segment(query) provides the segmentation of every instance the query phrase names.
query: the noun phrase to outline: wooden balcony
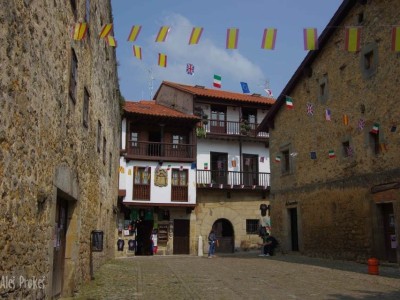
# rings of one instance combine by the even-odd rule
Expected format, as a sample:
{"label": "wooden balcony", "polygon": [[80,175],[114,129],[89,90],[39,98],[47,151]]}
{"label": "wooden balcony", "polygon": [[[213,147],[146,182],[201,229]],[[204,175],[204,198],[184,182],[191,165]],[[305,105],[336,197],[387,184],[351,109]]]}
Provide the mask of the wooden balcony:
{"label": "wooden balcony", "polygon": [[150,142],[146,142],[128,141],[127,147],[127,151],[126,156],[131,159],[150,160],[162,160],[185,161],[196,161],[196,146],[192,144],[174,144],[170,143]]}
{"label": "wooden balcony", "polygon": [[270,189],[270,173],[260,172],[256,173],[252,172],[226,171],[197,170],[197,188],[214,188],[255,189]]}
{"label": "wooden balcony", "polygon": [[133,200],[150,200],[150,185],[148,184],[134,184],[133,187]]}
{"label": "wooden balcony", "polygon": [[174,186],[173,184],[171,192],[171,201],[174,202],[188,202],[188,186]]}
{"label": "wooden balcony", "polygon": [[260,132],[256,135],[256,129],[259,124],[255,123],[249,123],[247,129],[242,122],[216,120],[210,119],[207,125],[204,125],[207,134],[229,135],[240,136],[247,136],[257,138],[268,138],[270,135],[266,132]]}

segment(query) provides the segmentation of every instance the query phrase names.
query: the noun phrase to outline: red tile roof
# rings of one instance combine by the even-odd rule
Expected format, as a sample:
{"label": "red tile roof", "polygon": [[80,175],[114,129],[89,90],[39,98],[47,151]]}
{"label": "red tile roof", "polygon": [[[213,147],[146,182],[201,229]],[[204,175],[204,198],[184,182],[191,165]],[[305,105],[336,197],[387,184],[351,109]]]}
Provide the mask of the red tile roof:
{"label": "red tile roof", "polygon": [[[259,103],[269,105],[275,104],[275,99],[262,96],[257,94],[257,95],[244,94],[231,92],[220,90],[210,89],[200,86],[193,86],[181,84],[165,81],[163,81],[159,89],[160,91],[161,86],[164,85],[175,88],[182,91],[189,93],[193,95],[214,98],[222,99],[232,101],[238,101],[255,103]],[[154,98],[157,98],[158,90],[157,92]]]}
{"label": "red tile roof", "polygon": [[138,102],[125,101],[124,111],[128,113],[133,113],[142,115],[157,116],[172,118],[189,119],[199,120],[199,117],[190,114],[186,114],[162,105],[156,104],[154,100],[147,101],[143,100]]}

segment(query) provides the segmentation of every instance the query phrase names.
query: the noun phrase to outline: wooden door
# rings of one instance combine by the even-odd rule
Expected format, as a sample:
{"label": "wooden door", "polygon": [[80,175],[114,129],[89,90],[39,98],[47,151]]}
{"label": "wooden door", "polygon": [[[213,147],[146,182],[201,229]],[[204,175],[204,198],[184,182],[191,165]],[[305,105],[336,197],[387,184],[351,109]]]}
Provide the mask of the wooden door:
{"label": "wooden door", "polygon": [[188,220],[180,219],[176,219],[174,220],[173,243],[173,254],[189,254],[189,247],[190,227],[190,221]]}
{"label": "wooden door", "polygon": [[227,184],[228,164],[227,165],[228,158],[228,154],[226,153],[211,152],[211,175],[212,183],[217,184]]}
{"label": "wooden door", "polygon": [[258,155],[243,154],[243,184],[249,186],[258,185]]}

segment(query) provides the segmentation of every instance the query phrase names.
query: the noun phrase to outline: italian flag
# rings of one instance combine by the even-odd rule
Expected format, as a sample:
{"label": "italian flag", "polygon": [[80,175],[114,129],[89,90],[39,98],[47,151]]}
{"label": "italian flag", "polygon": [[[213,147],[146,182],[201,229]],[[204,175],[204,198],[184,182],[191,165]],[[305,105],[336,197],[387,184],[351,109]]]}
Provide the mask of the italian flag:
{"label": "italian flag", "polygon": [[214,77],[213,86],[217,88],[221,88],[221,76],[219,75],[214,75]]}
{"label": "italian flag", "polygon": [[280,162],[281,161],[281,157],[280,156],[276,156],[275,158],[275,162]]}
{"label": "italian flag", "polygon": [[373,127],[372,128],[371,133],[376,134],[379,132],[379,124],[378,123],[374,123]]}
{"label": "italian flag", "polygon": [[335,158],[336,156],[334,150],[329,150],[329,158]]}
{"label": "italian flag", "polygon": [[293,99],[287,96],[286,99],[286,105],[288,109],[293,109]]}

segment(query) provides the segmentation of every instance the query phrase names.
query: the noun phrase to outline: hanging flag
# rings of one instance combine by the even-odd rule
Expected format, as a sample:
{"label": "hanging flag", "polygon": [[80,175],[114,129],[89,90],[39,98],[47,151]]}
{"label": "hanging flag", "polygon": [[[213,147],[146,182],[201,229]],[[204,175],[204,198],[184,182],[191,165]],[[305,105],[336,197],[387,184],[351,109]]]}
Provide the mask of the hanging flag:
{"label": "hanging flag", "polygon": [[197,167],[196,162],[192,162],[191,165],[191,169],[196,169]]}
{"label": "hanging flag", "polygon": [[326,109],[325,112],[325,118],[327,121],[331,121],[331,113],[330,109]]}
{"label": "hanging flag", "polygon": [[113,36],[109,35],[105,38],[107,44],[112,47],[117,47],[117,42]]}
{"label": "hanging flag", "polygon": [[273,97],[273,94],[271,89],[264,89],[264,90],[266,93],[268,97]]}
{"label": "hanging flag", "polygon": [[162,26],[159,31],[157,36],[155,40],[155,42],[165,42],[167,36],[170,30],[170,27],[168,26]]}
{"label": "hanging flag", "polygon": [[365,120],[363,119],[359,119],[358,124],[358,128],[359,130],[363,130],[365,126]]}
{"label": "hanging flag", "polygon": [[238,40],[239,36],[239,29],[237,28],[230,28],[228,29],[227,30],[226,45],[226,49],[237,49]]}
{"label": "hanging flag", "polygon": [[235,168],[236,166],[236,160],[232,160],[231,163],[232,163],[232,167]]}
{"label": "hanging flag", "polygon": [[138,58],[140,61],[142,58],[142,54],[141,47],[139,46],[134,45],[133,48],[133,53],[134,57]]}
{"label": "hanging flag", "polygon": [[248,84],[245,82],[240,82],[242,89],[243,93],[250,93],[250,91],[248,87]]}
{"label": "hanging flag", "polygon": [[263,163],[264,163],[265,157],[263,156],[260,157],[260,162]]}
{"label": "hanging flag", "polygon": [[119,173],[124,174],[124,172],[125,172],[123,167],[121,165],[119,168]]}
{"label": "hanging flag", "polygon": [[72,34],[72,38],[75,40],[82,40],[85,38],[87,31],[88,28],[87,23],[78,23],[73,26]]}
{"label": "hanging flag", "polygon": [[187,63],[186,70],[187,74],[192,75],[194,74],[194,66],[193,64]]}
{"label": "hanging flag", "polygon": [[102,29],[99,36],[101,38],[106,38],[111,32],[113,25],[112,23],[108,24],[103,25]]}
{"label": "hanging flag", "polygon": [[349,123],[349,119],[347,115],[345,113],[343,116],[343,122],[345,126],[346,124],[346,127]]}
{"label": "hanging flag", "polygon": [[311,151],[310,154],[311,159],[317,159],[317,155],[315,151]]}
{"label": "hanging flag", "polygon": [[189,45],[199,44],[197,43],[199,42],[202,32],[203,32],[203,28],[201,27],[194,27],[192,30],[189,40]]}
{"label": "hanging flag", "polygon": [[348,27],[346,28],[345,41],[345,50],[349,51],[350,52],[355,52],[359,51],[360,47],[360,40],[361,28],[359,27]]}
{"label": "hanging flag", "polygon": [[312,116],[313,116],[314,112],[314,108],[312,103],[307,103],[307,115]]}
{"label": "hanging flag", "polygon": [[286,107],[289,109],[293,109],[293,99],[291,97],[287,96],[286,97]]}
{"label": "hanging flag", "polygon": [[128,41],[133,42],[135,42],[141,30],[142,26],[140,25],[136,25],[132,26],[132,28],[128,37]]}
{"label": "hanging flag", "polygon": [[377,134],[379,131],[379,123],[374,123],[374,124],[370,132],[371,133],[373,134]]}
{"label": "hanging flag", "polygon": [[167,171],[169,171],[171,169],[171,165],[169,164],[167,167]]}
{"label": "hanging flag", "polygon": [[166,68],[167,66],[167,56],[165,54],[159,53],[158,56],[158,64],[161,68],[162,67]]}
{"label": "hanging flag", "polygon": [[318,42],[317,29],[315,28],[305,28],[303,29],[304,41],[304,50],[317,50],[318,48]]}
{"label": "hanging flag", "polygon": [[400,26],[397,26],[392,28],[392,50],[396,52],[400,52]]}
{"label": "hanging flag", "polygon": [[221,88],[221,76],[219,75],[214,75],[214,77],[213,86],[217,88]]}
{"label": "hanging flag", "polygon": [[334,150],[329,150],[329,154],[328,152],[329,158],[335,158],[336,156]]}
{"label": "hanging flag", "polygon": [[280,162],[281,161],[281,157],[280,156],[276,156],[275,158],[275,162]]}
{"label": "hanging flag", "polygon": [[264,49],[274,50],[275,46],[276,37],[277,33],[277,29],[273,28],[265,28],[264,31],[262,41],[261,48]]}
{"label": "hanging flag", "polygon": [[208,163],[204,163],[204,170],[208,170]]}

